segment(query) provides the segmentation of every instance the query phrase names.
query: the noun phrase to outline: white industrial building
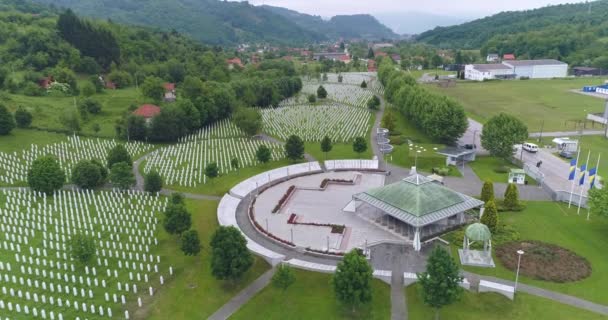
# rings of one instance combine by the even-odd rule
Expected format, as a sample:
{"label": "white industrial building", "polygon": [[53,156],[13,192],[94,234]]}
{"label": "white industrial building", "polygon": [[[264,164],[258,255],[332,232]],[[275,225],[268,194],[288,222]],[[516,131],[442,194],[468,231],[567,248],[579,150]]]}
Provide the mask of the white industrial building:
{"label": "white industrial building", "polygon": [[522,60],[504,61],[503,64],[513,68],[513,72],[517,78],[527,77],[531,79],[542,79],[563,77],[567,77],[568,68],[568,64],[554,59],[544,59],[542,60]]}
{"label": "white industrial building", "polygon": [[499,64],[471,64],[465,66],[465,79],[477,81],[482,81],[488,79],[505,79],[526,77],[532,79],[542,79],[566,77],[568,70],[568,64],[554,59],[545,59],[541,60],[514,60],[504,61]]}
{"label": "white industrial building", "polygon": [[501,64],[471,64],[465,66],[465,79],[477,81],[482,81],[488,79],[496,79],[513,77],[513,69],[507,65]]}

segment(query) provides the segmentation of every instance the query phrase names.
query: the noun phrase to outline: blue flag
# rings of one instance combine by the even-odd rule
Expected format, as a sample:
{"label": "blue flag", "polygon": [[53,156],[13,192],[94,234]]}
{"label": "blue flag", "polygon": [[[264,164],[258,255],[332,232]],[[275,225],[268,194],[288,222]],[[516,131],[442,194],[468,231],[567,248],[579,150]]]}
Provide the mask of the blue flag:
{"label": "blue flag", "polygon": [[579,186],[582,186],[584,184],[585,180],[586,168],[586,164],[583,164],[581,167],[580,178],[579,182]]}
{"label": "blue flag", "polygon": [[576,174],[576,169],[577,161],[576,159],[572,159],[570,163],[569,177],[568,180],[571,181],[575,179]]}
{"label": "blue flag", "polygon": [[597,168],[593,168],[589,170],[589,174],[590,186],[591,190],[594,186],[596,176]]}

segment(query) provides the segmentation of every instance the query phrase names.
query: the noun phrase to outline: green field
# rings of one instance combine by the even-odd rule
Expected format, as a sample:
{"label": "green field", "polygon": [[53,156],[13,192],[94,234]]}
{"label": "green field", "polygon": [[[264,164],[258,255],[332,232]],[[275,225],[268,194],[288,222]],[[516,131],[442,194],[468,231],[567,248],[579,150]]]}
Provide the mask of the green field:
{"label": "green field", "polygon": [[518,116],[528,127],[530,132],[539,132],[544,121],[543,132],[553,131],[574,130],[576,125],[571,121],[566,124],[566,120],[583,120],[589,112],[603,112],[605,104],[604,100],[575,93],[568,91],[574,89],[581,89],[584,85],[602,84],[605,79],[593,78],[578,78],[562,80],[526,80],[475,82],[458,82],[456,86],[451,88],[440,88],[434,85],[426,86],[431,90],[441,92],[461,102],[469,116],[483,123],[493,116],[503,112]]}
{"label": "green field", "polygon": [[66,135],[64,134],[53,133],[44,131],[28,129],[13,129],[10,135],[0,136],[0,152],[10,153],[24,150],[30,148],[31,145],[35,145],[42,146],[59,142],[66,141]]}
{"label": "green field", "polygon": [[[531,279],[520,275],[520,282],[571,295],[602,304],[608,304],[608,296],[605,291],[608,286],[608,274],[602,270],[608,270],[608,252],[604,249],[608,241],[608,219],[591,215],[591,221],[586,221],[586,209],[578,216],[575,207],[568,209],[566,204],[551,202],[526,202],[526,209],[520,212],[505,212],[499,214],[499,220],[512,227],[518,231],[522,240],[538,240],[559,245],[575,252],[588,260],[591,264],[593,271],[590,277],[576,282],[566,283],[556,283]],[[514,280],[514,272],[503,267],[495,256],[496,268],[463,267],[465,270],[476,273],[510,280]],[[454,244],[452,252],[457,257],[456,247]]]}
{"label": "green field", "polygon": [[171,237],[162,231],[159,237],[159,252],[164,259],[171,262],[175,270],[176,277],[167,282],[150,301],[146,301],[143,308],[138,310],[134,318],[139,319],[173,319],[177,320],[192,319],[206,319],[236,294],[264,272],[269,269],[269,265],[263,260],[256,257],[254,265],[234,287],[212,277],[210,269],[210,255],[209,242],[213,232],[218,226],[216,209],[219,202],[213,201],[199,201],[187,200],[188,209],[192,213],[193,227],[198,231],[203,247],[201,253],[194,257],[186,257],[179,248],[179,242],[176,237]]}
{"label": "green field", "polygon": [[455,75],[456,73],[457,72],[449,71],[445,71],[441,69],[426,69],[424,70],[415,70],[403,71],[407,74],[409,74],[412,76],[416,79],[418,79],[424,75],[424,74],[428,74],[434,77],[436,75]]}
{"label": "green field", "polygon": [[372,282],[373,300],[371,304],[360,311],[358,315],[351,314],[350,309],[346,309],[337,302],[330,281],[331,275],[294,269],[297,281],[284,292],[270,285],[265,288],[229,319],[239,320],[260,319],[260,320],[283,319],[390,319],[390,290],[388,285],[378,279]]}
{"label": "green field", "polygon": [[[83,97],[55,97],[51,96],[33,97],[11,94],[6,94],[4,104],[13,112],[17,107],[22,106],[31,112],[33,116],[32,126],[43,129],[63,130],[64,129],[59,120],[60,116],[65,112],[78,110],[75,105]],[[88,134],[94,134],[92,128],[94,124],[99,124],[101,129],[99,135],[105,137],[115,137],[115,124],[116,120],[121,118],[124,113],[128,111],[130,106],[134,105],[138,106],[144,102],[139,91],[133,87],[129,88],[116,90],[106,90],[102,93],[93,95],[91,98],[95,99],[102,103],[102,112],[97,115],[89,115],[88,120],[81,122],[82,132]]]}
{"label": "green field", "polygon": [[[496,293],[482,293],[478,294],[465,291],[460,300],[440,310],[441,319],[460,320],[493,320],[512,319],[523,320],[590,319],[605,319],[604,316],[546,299],[521,292],[518,293],[514,301]],[[406,288],[409,318],[419,320],[434,319],[434,310],[425,305],[421,296],[421,287],[417,285],[412,285]]]}
{"label": "green field", "polygon": [[[507,183],[508,179],[509,173],[497,172],[497,169],[502,167],[511,168],[518,168],[517,166],[510,162],[503,159],[487,156],[482,157],[477,157],[475,161],[469,163],[469,165],[482,182],[487,180],[498,183]],[[526,179],[530,185],[537,185],[537,181],[526,175]]]}

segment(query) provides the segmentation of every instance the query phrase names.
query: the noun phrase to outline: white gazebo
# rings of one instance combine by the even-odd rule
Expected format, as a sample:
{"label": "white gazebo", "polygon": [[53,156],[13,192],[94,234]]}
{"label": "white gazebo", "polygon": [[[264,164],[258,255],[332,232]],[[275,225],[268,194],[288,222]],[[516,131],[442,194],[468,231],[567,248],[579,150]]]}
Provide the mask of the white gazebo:
{"label": "white gazebo", "polygon": [[[491,232],[487,226],[481,223],[473,223],[466,228],[463,240],[463,249],[458,250],[460,258],[461,264],[464,265],[484,267],[495,267],[492,256]],[[472,250],[470,246],[477,242],[478,243],[483,243],[483,250]]]}

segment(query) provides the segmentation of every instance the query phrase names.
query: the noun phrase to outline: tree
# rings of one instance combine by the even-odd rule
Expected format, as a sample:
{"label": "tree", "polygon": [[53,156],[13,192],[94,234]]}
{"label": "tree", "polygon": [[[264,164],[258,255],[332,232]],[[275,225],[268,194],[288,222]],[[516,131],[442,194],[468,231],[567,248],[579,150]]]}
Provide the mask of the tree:
{"label": "tree", "polygon": [[86,98],[79,103],[78,108],[81,114],[82,115],[86,115],[86,113],[94,114],[98,114],[102,111],[102,106],[100,102],[94,99],[90,98]]}
{"label": "tree", "polygon": [[71,179],[73,183],[81,188],[86,189],[92,189],[104,183],[105,178],[102,173],[102,170],[105,171],[104,167],[99,165],[99,163],[88,160],[82,160],[75,165],[72,169],[72,175]]}
{"label": "tree", "polygon": [[312,94],[308,95],[308,102],[312,104],[315,103],[316,103],[316,95]]}
{"label": "tree", "polygon": [[96,253],[96,246],[95,239],[93,236],[77,233],[70,238],[69,247],[70,254],[74,260],[76,260],[85,265],[90,265],[93,261],[95,257]]}
{"label": "tree", "polygon": [[494,187],[492,182],[488,180],[486,180],[483,185],[482,187],[480,200],[487,202],[491,200],[494,200]]}
{"label": "tree", "polygon": [[185,204],[185,198],[183,194],[176,192],[170,195],[169,203],[178,205],[180,204],[183,205]]}
{"label": "tree", "polygon": [[323,73],[322,80],[324,81],[328,81],[328,77],[327,73]]}
{"label": "tree", "polygon": [[285,150],[287,158],[293,161],[297,161],[299,159],[303,158],[304,152],[304,142],[299,136],[295,135],[290,135],[285,144]]}
{"label": "tree", "polygon": [[62,188],[65,181],[65,173],[61,168],[56,158],[49,156],[43,156],[33,161],[28,173],[28,185],[32,190],[45,193],[45,194],[50,195],[54,192]]}
{"label": "tree", "polygon": [[81,86],[80,91],[81,95],[85,97],[90,97],[94,95],[97,91],[96,92],[96,87],[91,83],[90,82],[86,82]]}
{"label": "tree", "polygon": [[360,85],[361,88],[367,88],[367,84],[365,80],[364,79]]}
{"label": "tree", "polygon": [[367,58],[369,59],[373,59],[375,56],[374,52],[372,48],[369,48],[368,51]]}
{"label": "tree", "polygon": [[95,135],[99,135],[98,134],[101,129],[100,125],[97,123],[93,123],[92,128],[93,132],[94,130]]}
{"label": "tree", "polygon": [[192,256],[197,255],[201,250],[201,246],[200,241],[197,230],[188,230],[182,234],[181,241],[181,249],[184,254],[188,256]]}
{"label": "tree", "polygon": [[146,78],[141,86],[142,94],[146,97],[151,99],[157,103],[161,101],[164,96],[165,91],[162,79],[152,76]]}
{"label": "tree", "polygon": [[253,136],[259,132],[262,126],[262,118],[260,113],[256,109],[250,108],[245,108],[243,107],[236,110],[233,115],[233,120],[237,127],[250,136]]}
{"label": "tree", "polygon": [[512,183],[509,183],[505,191],[503,204],[506,209],[511,210],[517,209],[520,206],[519,201],[519,194],[518,189],[516,185]]}
{"label": "tree", "polygon": [[240,165],[239,159],[237,157],[235,157],[230,160],[231,168],[237,170],[237,174],[239,169]]}
{"label": "tree", "polygon": [[460,275],[459,268],[447,251],[438,246],[433,249],[427,261],[426,271],[418,274],[417,277],[422,288],[423,299],[426,304],[435,309],[435,319],[439,319],[439,312],[441,308],[450,304],[457,300],[463,291],[459,284],[463,279]]}
{"label": "tree", "polygon": [[246,246],[247,241],[238,229],[232,226],[220,226],[213,235],[210,243],[211,249],[211,270],[214,277],[220,280],[235,280],[241,277],[253,264],[253,258]]}
{"label": "tree", "polygon": [[332,142],[330,138],[326,135],[322,140],[321,143],[321,151],[325,153],[325,157],[327,160],[327,155],[333,148]]}
{"label": "tree", "polygon": [[340,73],[340,75],[338,75],[338,80],[337,78],[338,82],[338,83],[342,83],[343,81],[343,77]]}
{"label": "tree", "polygon": [[367,144],[366,140],[362,137],[356,137],[353,143],[353,151],[357,153],[360,158],[361,153],[365,152],[367,149]]}
{"label": "tree", "polygon": [[181,92],[184,98],[194,101],[197,98],[201,97],[203,94],[203,82],[199,78],[191,76],[186,76],[183,83],[181,87]]}
{"label": "tree", "polygon": [[482,216],[480,220],[480,222],[484,224],[489,228],[492,233],[496,233],[498,230],[498,212],[497,207],[494,200],[491,200],[485,203],[485,209]]}
{"label": "tree", "polygon": [[152,170],[145,176],[144,181],[144,190],[147,192],[152,193],[156,193],[161,191],[162,190],[163,182],[162,178],[158,172],[154,170]]}
{"label": "tree", "polygon": [[332,281],[335,294],[339,301],[351,307],[353,313],[356,308],[364,304],[369,303],[372,299],[372,290],[371,285],[373,277],[372,276],[373,271],[362,251],[358,249],[354,249],[345,255],[342,261],[338,263],[335,274],[333,276]]}
{"label": "tree", "polygon": [[295,281],[295,275],[291,267],[284,264],[280,264],[272,278],[272,282],[273,286],[280,289],[284,292],[286,291],[288,287],[292,285]]}
{"label": "tree", "polygon": [[212,180],[218,176],[219,172],[218,166],[216,162],[211,162],[210,164],[209,162],[205,168],[205,176]]}
{"label": "tree", "polygon": [[382,127],[389,130],[389,133],[394,131],[395,129],[395,121],[396,123],[395,117],[392,111],[386,111],[383,116],[381,120],[381,123]]}
{"label": "tree", "polygon": [[491,118],[483,127],[481,138],[481,143],[483,147],[495,156],[506,159],[510,158],[513,154],[513,145],[523,143],[528,136],[528,131],[526,125],[520,120],[513,116],[502,113]]}
{"label": "tree", "polygon": [[166,206],[165,212],[165,216],[163,222],[163,227],[167,233],[175,235],[180,235],[187,230],[191,228],[192,223],[191,218],[191,214],[187,210],[184,204],[176,204],[172,203]]}
{"label": "tree", "polygon": [[588,201],[589,208],[592,213],[602,216],[608,217],[608,188],[605,187],[601,189],[593,188],[589,190],[588,195],[589,196]]}
{"label": "tree", "polygon": [[136,183],[132,168],[130,164],[126,162],[119,162],[113,164],[110,170],[110,180],[112,184],[122,190],[127,190]]}
{"label": "tree", "polygon": [[73,111],[67,110],[61,114],[59,120],[66,130],[71,131],[74,133],[81,131],[80,120],[76,111],[75,110]]}
{"label": "tree", "polygon": [[[15,113],[15,119],[16,125],[20,128],[27,128],[31,125],[33,117],[31,113],[24,108],[25,107],[19,106]],[[0,118],[2,117],[0,114]],[[0,127],[2,127],[1,123]],[[1,110],[0,113],[1,115]],[[2,121],[1,119],[0,122]]]}
{"label": "tree", "polygon": [[130,155],[125,147],[122,144],[118,144],[110,150],[109,150],[106,160],[107,158],[107,167],[110,168],[116,163],[123,162],[127,163],[130,167],[132,164],[132,160]]}
{"label": "tree", "polygon": [[256,153],[256,157],[258,161],[264,164],[270,161],[271,157],[271,151],[268,147],[264,145],[261,145],[257,148]]}
{"label": "tree", "polygon": [[319,99],[323,99],[327,98],[328,93],[327,92],[325,88],[322,85],[318,87],[317,91],[317,95]]}
{"label": "tree", "polygon": [[367,105],[368,108],[373,110],[377,110],[381,103],[380,99],[375,95],[374,95],[368,100]]}

